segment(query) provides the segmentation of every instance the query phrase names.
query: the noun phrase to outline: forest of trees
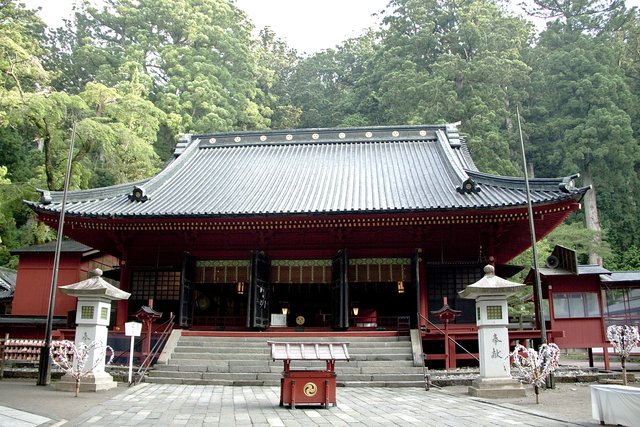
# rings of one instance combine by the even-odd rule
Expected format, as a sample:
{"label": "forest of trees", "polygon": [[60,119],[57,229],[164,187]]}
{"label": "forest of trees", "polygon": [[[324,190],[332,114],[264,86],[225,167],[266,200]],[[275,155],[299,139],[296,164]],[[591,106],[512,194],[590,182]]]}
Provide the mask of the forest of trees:
{"label": "forest of trees", "polygon": [[[516,109],[520,110],[528,161],[537,177],[554,177],[580,173],[579,185],[594,185],[583,201],[584,208],[541,244],[561,243],[577,250],[582,262],[603,260],[606,268],[618,270],[640,269],[640,19],[635,8],[628,9],[624,0],[525,0],[526,16],[517,16],[504,0],[391,0],[381,14],[383,24],[333,48],[302,57],[267,27],[255,35],[253,25],[231,0],[104,0],[98,8],[86,0],[62,28],[47,28],[36,12],[13,0],[0,1],[0,265],[16,267],[9,249],[52,240],[56,235],[37,221],[21,200],[37,198],[36,188],[61,190],[72,127],[77,129],[70,189],[83,189],[137,180],[157,173],[170,155],[178,134],[238,130],[462,122],[460,128],[481,171],[522,177]],[[533,22],[546,22],[537,29]]]}

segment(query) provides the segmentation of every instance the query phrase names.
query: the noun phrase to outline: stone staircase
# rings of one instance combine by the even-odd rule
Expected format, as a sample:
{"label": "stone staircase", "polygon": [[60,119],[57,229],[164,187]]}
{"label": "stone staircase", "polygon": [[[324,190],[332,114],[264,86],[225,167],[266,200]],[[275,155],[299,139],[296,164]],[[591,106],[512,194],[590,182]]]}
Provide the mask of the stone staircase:
{"label": "stone staircase", "polygon": [[[292,337],[254,336],[194,336],[190,334],[173,340],[175,345],[168,344],[158,362],[145,378],[146,382],[176,384],[223,385],[248,386],[279,386],[283,368],[283,362],[270,360],[270,348],[266,341],[313,342],[349,342],[350,361],[336,361],[337,385],[353,387],[424,387],[424,380],[422,368],[413,366],[411,342],[409,336],[345,336],[317,337],[308,335]],[[290,369],[326,369],[326,364],[322,361],[293,361]]]}

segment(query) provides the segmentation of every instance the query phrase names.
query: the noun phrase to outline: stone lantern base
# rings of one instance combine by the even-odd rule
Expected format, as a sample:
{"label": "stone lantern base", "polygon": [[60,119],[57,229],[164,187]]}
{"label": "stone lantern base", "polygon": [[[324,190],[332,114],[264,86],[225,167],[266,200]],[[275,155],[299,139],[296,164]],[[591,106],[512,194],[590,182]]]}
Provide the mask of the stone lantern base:
{"label": "stone lantern base", "polygon": [[487,398],[498,398],[521,397],[526,397],[526,392],[522,384],[518,381],[512,378],[478,378],[472,381],[472,385],[468,389],[468,391],[471,396]]}
{"label": "stone lantern base", "polygon": [[[117,382],[113,380],[113,377],[109,374],[105,372],[89,374],[80,380],[80,392],[93,392],[107,390],[117,387]],[[57,382],[53,383],[54,389],[61,391],[75,391],[76,385],[76,380],[71,376],[66,374]]]}

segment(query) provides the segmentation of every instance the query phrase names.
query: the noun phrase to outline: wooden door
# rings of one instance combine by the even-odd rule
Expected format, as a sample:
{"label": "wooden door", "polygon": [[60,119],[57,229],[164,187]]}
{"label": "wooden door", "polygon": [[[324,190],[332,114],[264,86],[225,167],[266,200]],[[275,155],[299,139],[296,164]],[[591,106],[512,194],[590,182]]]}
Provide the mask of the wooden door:
{"label": "wooden door", "polygon": [[348,273],[348,261],[346,249],[338,251],[332,262],[332,279],[331,288],[332,310],[332,325],[334,329],[343,330],[349,328],[349,293],[347,271]]}
{"label": "wooden door", "polygon": [[184,327],[189,327],[192,325],[193,317],[193,305],[192,296],[196,271],[196,259],[190,254],[185,252],[182,265],[180,289],[179,314],[179,326]]}
{"label": "wooden door", "polygon": [[253,251],[251,258],[250,274],[247,301],[247,327],[264,329],[270,326],[270,312],[271,284],[269,280],[270,271],[271,267],[269,258],[261,251]]}

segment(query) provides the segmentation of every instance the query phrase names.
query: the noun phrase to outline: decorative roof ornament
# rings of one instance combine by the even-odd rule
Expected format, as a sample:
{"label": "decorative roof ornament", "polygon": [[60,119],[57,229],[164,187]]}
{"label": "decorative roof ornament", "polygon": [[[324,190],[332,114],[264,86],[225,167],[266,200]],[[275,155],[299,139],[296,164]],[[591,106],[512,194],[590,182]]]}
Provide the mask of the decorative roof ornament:
{"label": "decorative roof ornament", "polygon": [[471,178],[467,178],[460,186],[456,188],[457,191],[462,194],[467,194],[478,193],[482,190],[481,189],[475,181]]}
{"label": "decorative roof ornament", "polygon": [[52,203],[52,201],[51,192],[47,190],[43,190],[41,191],[40,192],[40,200],[43,205],[48,205]]}
{"label": "decorative roof ornament", "polygon": [[441,321],[446,323],[454,320],[458,317],[462,315],[462,311],[451,308],[448,303],[448,298],[444,296],[443,301],[443,305],[440,309],[431,311],[430,313]]}
{"label": "decorative roof ornament", "polygon": [[581,175],[579,174],[575,174],[570,176],[564,177],[562,181],[559,185],[558,188],[564,192],[569,193],[575,190],[576,189],[575,180],[577,178]]}
{"label": "decorative roof ornament", "polygon": [[495,267],[491,265],[488,265],[483,268],[484,275],[480,280],[468,286],[463,291],[457,292],[461,297],[467,299],[476,299],[481,296],[498,295],[508,296],[516,293],[519,289],[525,285],[520,283],[512,282],[495,275]]}
{"label": "decorative roof ornament", "polygon": [[150,199],[149,198],[145,193],[145,189],[142,187],[138,186],[134,186],[133,192],[128,197],[130,201],[143,202],[144,202]]}

